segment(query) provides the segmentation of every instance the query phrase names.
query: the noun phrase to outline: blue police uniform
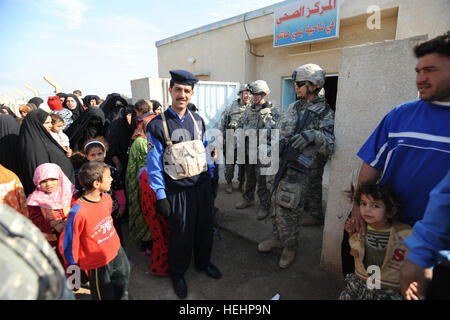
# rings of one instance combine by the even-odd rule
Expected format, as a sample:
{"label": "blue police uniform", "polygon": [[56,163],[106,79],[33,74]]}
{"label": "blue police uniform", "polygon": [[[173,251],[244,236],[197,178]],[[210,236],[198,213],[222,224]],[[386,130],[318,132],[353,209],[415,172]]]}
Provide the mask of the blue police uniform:
{"label": "blue police uniform", "polygon": [[[209,265],[213,241],[213,200],[211,180],[214,164],[211,160],[205,132],[206,128],[203,120],[197,113],[191,113],[202,133],[202,138],[206,153],[209,170],[195,176],[178,180],[174,180],[163,171],[163,155],[167,144],[161,115],[154,118],[147,126],[148,147],[147,166],[150,187],[155,191],[157,200],[166,199],[170,202],[171,214],[168,219],[170,232],[169,253],[169,269],[171,276],[184,274],[190,265],[191,254],[194,249],[194,257],[197,268],[204,269]],[[199,139],[190,111],[186,110],[185,115],[181,119],[170,106],[164,113],[169,133],[173,144]],[[183,74],[176,73],[171,75],[174,82],[184,84]]]}

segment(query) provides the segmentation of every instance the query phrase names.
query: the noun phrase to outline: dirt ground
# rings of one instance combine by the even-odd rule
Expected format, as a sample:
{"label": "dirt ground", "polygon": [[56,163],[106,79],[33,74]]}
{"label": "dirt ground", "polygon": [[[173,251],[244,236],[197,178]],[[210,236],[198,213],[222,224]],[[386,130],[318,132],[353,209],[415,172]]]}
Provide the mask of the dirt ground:
{"label": "dirt ground", "polygon": [[[281,300],[336,300],[343,285],[343,278],[339,275],[327,273],[319,268],[322,238],[322,227],[300,227],[299,240],[300,245],[295,262],[287,269],[279,269],[278,264],[280,252],[262,253],[257,252],[257,243],[270,236],[271,228],[270,218],[260,222],[256,218],[257,206],[241,210],[234,209],[234,204],[240,200],[241,194],[236,191],[231,195],[225,193],[222,184],[215,204],[220,210],[217,215],[218,228],[215,235],[212,256],[212,261],[224,274],[221,280],[215,280],[196,270],[193,263],[185,276],[188,288],[188,295],[186,300],[268,300],[278,294]],[[134,300],[179,300],[173,290],[170,278],[152,275],[149,271],[150,257],[139,252],[139,244],[131,244],[126,239],[125,249],[131,265],[131,271],[129,287],[130,298]],[[88,289],[80,289],[76,294],[76,298],[80,300],[90,299]],[[123,233],[127,234],[126,223]]]}

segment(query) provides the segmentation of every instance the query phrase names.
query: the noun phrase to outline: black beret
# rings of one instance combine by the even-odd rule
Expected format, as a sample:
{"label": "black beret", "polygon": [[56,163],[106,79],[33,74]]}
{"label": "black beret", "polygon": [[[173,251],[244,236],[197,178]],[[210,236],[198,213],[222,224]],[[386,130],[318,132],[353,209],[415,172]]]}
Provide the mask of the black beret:
{"label": "black beret", "polygon": [[193,74],[187,71],[183,70],[171,70],[169,72],[173,81],[174,82],[183,85],[193,85],[199,81]]}

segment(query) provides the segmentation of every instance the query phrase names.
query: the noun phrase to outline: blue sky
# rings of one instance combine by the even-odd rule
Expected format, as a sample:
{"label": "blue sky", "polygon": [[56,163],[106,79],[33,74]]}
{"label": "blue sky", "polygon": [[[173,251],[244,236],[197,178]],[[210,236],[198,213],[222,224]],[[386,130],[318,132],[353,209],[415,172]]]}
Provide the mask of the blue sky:
{"label": "blue sky", "polygon": [[97,94],[103,97],[112,92],[118,92],[131,97],[130,80],[146,77],[157,77],[157,51],[154,42],[201,26],[280,2],[271,0],[188,0],[182,1],[128,0],[0,0],[0,95],[11,92],[19,96],[14,90],[19,90],[29,97],[33,95],[31,91],[25,88],[24,83],[36,89],[44,99],[53,92],[53,88],[43,78],[45,74],[61,84],[63,92],[71,92],[76,89],[82,90],[83,95]]}

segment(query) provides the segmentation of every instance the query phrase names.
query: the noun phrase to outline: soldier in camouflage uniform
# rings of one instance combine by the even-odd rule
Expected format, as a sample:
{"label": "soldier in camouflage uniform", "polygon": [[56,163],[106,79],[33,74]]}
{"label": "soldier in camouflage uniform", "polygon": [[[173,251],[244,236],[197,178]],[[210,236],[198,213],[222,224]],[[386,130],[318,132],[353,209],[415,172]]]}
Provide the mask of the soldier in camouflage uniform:
{"label": "soldier in camouflage uniform", "polygon": [[[250,88],[248,84],[240,84],[238,94],[239,98],[234,101],[231,106],[227,107],[223,112],[221,117],[221,121],[220,128],[223,137],[226,138],[226,130],[231,129],[235,130],[237,126],[238,122],[246,108],[250,106],[251,102],[251,95]],[[234,154],[234,162],[230,164],[226,164],[225,169],[225,177],[227,184],[226,192],[231,194],[233,190],[232,182],[233,176],[234,178],[235,165],[237,157],[237,152],[235,149]],[[242,193],[245,180],[245,168],[244,164],[238,164],[238,173],[239,189]],[[224,144],[224,153],[226,158],[226,147]]]}
{"label": "soldier in camouflage uniform", "polygon": [[0,204],[0,283],[2,284],[0,288],[0,300],[75,300],[74,295],[67,284],[65,272],[57,255],[39,229],[26,217],[6,205]]}
{"label": "soldier in camouflage uniform", "polygon": [[[264,129],[268,131],[268,137],[270,137],[270,130],[276,126],[276,113],[275,108],[272,108],[272,103],[265,100],[270,91],[266,82],[262,80],[258,80],[250,84],[253,97],[253,102],[250,108],[246,109],[238,123],[237,128],[242,128],[244,131],[254,129],[259,140],[259,130]],[[246,157],[245,171],[246,175],[246,180],[245,191],[243,195],[244,200],[236,204],[236,209],[242,209],[254,205],[255,192],[256,186],[259,200],[260,200],[260,207],[257,213],[257,218],[261,220],[268,216],[270,208],[270,192],[267,187],[266,182],[266,176],[260,174],[262,165],[258,159],[257,164],[249,164],[249,152],[257,152],[257,150],[252,150],[249,145],[248,141],[246,141],[245,151]],[[266,144],[267,142],[257,141],[258,145],[262,143]]]}
{"label": "soldier in camouflage uniform", "polygon": [[[310,188],[310,175],[325,164],[326,160],[334,150],[334,113],[329,106],[325,97],[318,94],[325,82],[325,72],[316,64],[307,64],[296,69],[293,74],[293,80],[295,81],[298,100],[290,105],[286,111],[282,113],[277,127],[280,131],[281,144],[289,145],[297,152],[309,160],[304,162],[290,161],[287,166],[287,170],[283,172],[273,195],[272,221],[273,225],[273,237],[262,242],[258,246],[259,252],[268,252],[275,248],[284,248],[278,265],[282,268],[287,268],[295,259],[298,243],[299,218],[304,210],[306,189]],[[303,128],[298,128],[299,123],[304,124]],[[307,122],[305,115],[309,114]],[[315,192],[322,192],[321,188]],[[282,153],[281,157],[286,155]]]}

